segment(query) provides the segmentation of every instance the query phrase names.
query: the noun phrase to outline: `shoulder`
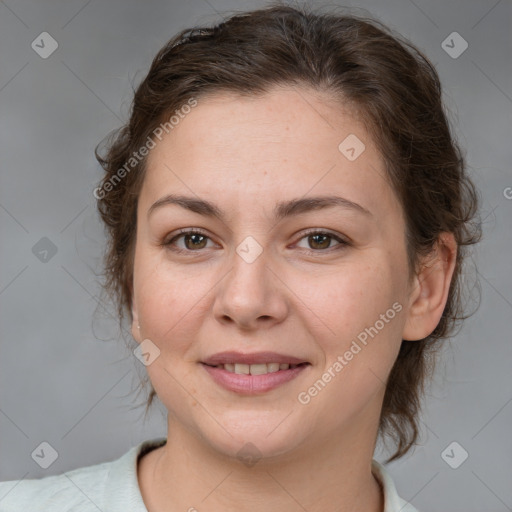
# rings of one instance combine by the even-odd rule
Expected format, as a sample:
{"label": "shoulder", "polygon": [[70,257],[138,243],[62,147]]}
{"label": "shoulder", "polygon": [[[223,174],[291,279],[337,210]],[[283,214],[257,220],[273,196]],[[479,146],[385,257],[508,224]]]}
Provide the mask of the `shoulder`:
{"label": "shoulder", "polygon": [[80,468],[58,475],[35,479],[14,480],[0,483],[0,509],[4,512],[32,511],[36,510],[51,510],[57,512],[70,510],[85,511],[91,510],[91,506],[97,510],[94,504],[101,508],[101,504],[94,501],[100,501],[111,463],[103,463],[97,465]]}
{"label": "shoulder", "polygon": [[372,460],[372,473],[379,482],[383,490],[384,496],[384,512],[419,512],[412,504],[402,499],[398,494],[394,483],[390,474],[384,466],[375,460]]}
{"label": "shoulder", "polygon": [[49,476],[38,479],[25,479],[0,482],[0,511],[5,512],[50,512],[85,512],[102,510],[144,512],[145,510],[139,490],[137,478],[137,461],[139,454],[157,446],[162,443],[163,439],[144,441],[133,448],[116,460],[71,470],[59,475]]}

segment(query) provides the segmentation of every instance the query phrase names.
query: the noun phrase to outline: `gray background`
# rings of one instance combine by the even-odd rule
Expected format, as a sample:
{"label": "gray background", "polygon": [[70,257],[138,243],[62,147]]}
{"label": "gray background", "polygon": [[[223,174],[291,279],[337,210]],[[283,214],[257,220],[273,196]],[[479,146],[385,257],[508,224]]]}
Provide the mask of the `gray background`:
{"label": "gray background", "polygon": [[[40,477],[117,458],[142,440],[167,434],[163,408],[159,403],[144,421],[144,395],[134,392],[146,370],[117,337],[116,323],[98,304],[103,232],[96,213],[92,191],[102,175],[92,150],[107,133],[127,120],[133,85],[141,80],[157,50],[180,29],[194,25],[218,21],[223,13],[266,6],[260,1],[190,0],[186,1],[0,0],[0,71],[1,155],[0,226],[2,235],[0,280],[1,342],[0,375],[0,480]],[[401,495],[422,511],[512,511],[512,399],[510,319],[512,315],[511,228],[512,198],[511,145],[512,82],[511,69],[511,3],[507,0],[480,1],[369,0],[357,2],[356,14],[365,14],[361,7],[408,38],[425,51],[440,73],[452,125],[467,153],[467,160],[483,197],[484,240],[472,257],[480,272],[481,307],[453,340],[446,342],[436,376],[425,401],[422,445],[389,467]],[[46,471],[36,464],[30,454],[45,440],[60,453],[56,461]],[[42,31],[48,31],[60,46],[51,56],[44,60],[30,46]],[[470,454],[458,470],[449,467],[440,454],[454,440]],[[470,44],[467,50],[455,60],[440,45],[455,30]],[[49,238],[58,251],[45,262],[38,259],[31,249],[43,237]],[[318,2],[315,7],[343,5]]]}

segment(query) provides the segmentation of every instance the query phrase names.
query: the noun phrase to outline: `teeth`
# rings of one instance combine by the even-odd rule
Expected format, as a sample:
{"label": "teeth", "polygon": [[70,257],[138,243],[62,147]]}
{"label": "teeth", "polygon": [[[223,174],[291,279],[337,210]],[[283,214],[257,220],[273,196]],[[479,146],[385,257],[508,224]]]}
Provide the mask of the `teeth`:
{"label": "teeth", "polygon": [[267,366],[266,364],[253,364],[249,366],[250,374],[253,375],[261,375],[266,374],[268,373]]}
{"label": "teeth", "polygon": [[268,373],[273,373],[279,371],[279,363],[271,363],[267,364]]}
{"label": "teeth", "polygon": [[223,365],[218,365],[217,368],[222,368],[229,372],[238,374],[253,375],[263,375],[269,373],[274,373],[280,370],[284,370],[293,369],[299,365],[291,365],[287,363],[281,363],[253,364],[252,365],[235,363],[227,363]]}
{"label": "teeth", "polygon": [[236,374],[249,374],[250,372],[250,365],[246,364],[239,364],[237,363],[233,366],[235,366],[235,369],[234,370]]}

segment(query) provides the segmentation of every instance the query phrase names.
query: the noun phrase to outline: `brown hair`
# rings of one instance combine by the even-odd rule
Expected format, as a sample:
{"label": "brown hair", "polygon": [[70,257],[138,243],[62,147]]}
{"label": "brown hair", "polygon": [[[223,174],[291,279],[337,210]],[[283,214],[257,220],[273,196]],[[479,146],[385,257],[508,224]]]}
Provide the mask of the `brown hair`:
{"label": "brown hair", "polygon": [[[433,66],[422,52],[378,21],[362,16],[315,13],[304,7],[298,9],[281,5],[274,5],[267,8],[238,14],[213,27],[196,27],[181,31],[158,52],[147,75],[136,90],[128,123],[110,136],[104,157],[96,150],[96,156],[105,171],[98,194],[98,208],[107,230],[108,246],[105,258],[105,288],[116,301],[121,324],[126,313],[130,319],[137,202],[144,175],[146,158],[138,161],[114,183],[114,179],[136,151],[154,137],[154,130],[173,113],[192,98],[198,99],[214,92],[229,91],[244,95],[261,95],[278,85],[298,85],[329,93],[337,102],[354,105],[385,160],[389,180],[401,202],[405,214],[410,274],[417,272],[420,257],[431,252],[442,232],[452,232],[458,245],[456,265],[442,319],[429,337],[418,341],[402,341],[398,357],[389,375],[380,419],[379,434],[391,437],[397,449],[389,461],[403,456],[417,440],[420,402],[426,380],[432,375],[438,341],[451,335],[463,315],[461,269],[466,246],[478,242],[481,225],[476,221],[478,194],[467,173],[464,157],[450,130],[442,102],[440,81]],[[156,394],[152,387],[145,412]]]}

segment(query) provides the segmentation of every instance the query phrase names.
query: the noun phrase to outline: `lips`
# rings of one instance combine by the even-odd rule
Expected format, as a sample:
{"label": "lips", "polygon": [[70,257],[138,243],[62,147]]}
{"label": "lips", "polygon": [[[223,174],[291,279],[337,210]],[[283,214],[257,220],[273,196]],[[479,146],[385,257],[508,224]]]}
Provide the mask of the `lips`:
{"label": "lips", "polygon": [[203,367],[214,381],[225,389],[236,393],[250,395],[266,393],[294,379],[304,372],[311,363],[302,359],[293,356],[271,352],[262,352],[250,354],[245,354],[237,352],[222,352],[207,358],[201,363]]}

